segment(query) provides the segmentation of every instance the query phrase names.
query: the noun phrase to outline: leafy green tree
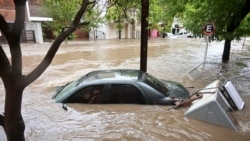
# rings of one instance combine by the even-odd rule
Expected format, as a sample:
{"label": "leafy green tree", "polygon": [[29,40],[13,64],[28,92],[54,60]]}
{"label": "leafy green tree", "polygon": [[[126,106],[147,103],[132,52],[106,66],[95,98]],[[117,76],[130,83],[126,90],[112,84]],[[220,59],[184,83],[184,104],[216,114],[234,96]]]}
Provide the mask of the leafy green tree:
{"label": "leafy green tree", "polygon": [[40,77],[43,73],[48,67],[52,61],[60,45],[79,25],[81,19],[83,15],[87,9],[87,6],[94,2],[89,2],[89,0],[83,0],[79,7],[79,9],[73,17],[73,21],[71,22],[66,30],[62,31],[53,43],[44,58],[38,66],[32,71],[28,74],[24,75],[22,71],[22,54],[20,40],[21,35],[23,30],[25,19],[25,12],[26,0],[13,0],[15,6],[16,14],[15,21],[11,27],[9,27],[3,15],[0,14],[0,29],[2,33],[6,38],[9,45],[10,53],[10,58],[8,58],[0,44],[0,76],[4,85],[5,91],[5,103],[4,114],[0,114],[0,126],[2,126],[5,132],[8,141],[24,141],[25,139],[24,132],[25,128],[25,124],[21,113],[22,97],[24,89],[33,82]]}
{"label": "leafy green tree", "polygon": [[[213,36],[218,40],[225,40],[224,49],[222,57],[222,61],[226,62],[230,59],[231,41],[235,39],[239,39],[243,36],[249,35],[250,27],[250,18],[249,14],[250,10],[250,0],[233,0],[229,1],[225,0],[206,0],[202,1],[198,0],[180,0],[176,1],[170,0],[150,0],[150,5],[148,21],[149,23],[149,28],[156,28],[159,30],[163,30],[170,29],[174,17],[177,17],[183,21],[184,27],[190,31],[195,35],[203,36],[202,33],[202,29],[205,23],[209,22],[213,22],[216,27],[216,31]],[[138,0],[132,1],[114,0],[110,0],[110,5],[107,12],[106,19],[110,22],[118,22],[118,30],[121,30],[123,21],[130,21],[127,15],[128,15],[127,11],[132,7],[136,9],[141,9],[140,5]],[[166,26],[162,27],[159,27],[159,23],[162,23]],[[140,10],[136,15],[141,15]]]}
{"label": "leafy green tree", "polygon": [[[44,0],[43,3],[43,7],[46,12],[53,18],[53,22],[48,22],[45,26],[53,31],[56,36],[62,31],[60,30],[65,30],[72,21],[74,16],[74,15],[80,7],[81,5],[82,0]],[[85,31],[89,31],[92,29],[98,28],[100,24],[105,22],[101,16],[101,8],[95,8],[91,7],[89,8],[88,8],[84,16],[82,17],[80,22],[85,26],[80,26],[78,27]],[[92,5],[95,6],[97,5]],[[72,36],[74,35],[69,35]],[[73,38],[75,37],[70,37]]]}
{"label": "leafy green tree", "polygon": [[104,19],[103,15],[102,17],[102,13],[103,11],[102,10],[104,7],[95,6],[95,8],[87,9],[89,10],[85,13],[84,18],[85,21],[89,23],[88,24],[82,28],[86,31],[90,31],[91,30],[95,31],[99,26],[105,22]]}
{"label": "leafy green tree", "polygon": [[161,27],[159,23],[162,23],[164,19],[163,8],[164,10],[167,6],[166,5],[162,5],[161,1],[154,0],[150,0],[149,15],[148,19],[149,25],[148,29],[149,28],[150,29],[154,29],[161,30]]}
{"label": "leafy green tree", "polygon": [[67,27],[72,22],[74,15],[79,8],[80,8],[81,2],[83,0],[44,0],[43,3],[43,7],[46,12],[47,10],[48,15],[52,17],[53,19],[53,21],[46,24],[46,28],[49,28],[53,30],[55,35],[57,36],[61,31],[63,29]]}
{"label": "leafy green tree", "polygon": [[[149,15],[148,19],[149,25],[149,29],[157,29],[159,31],[167,31],[165,30],[170,29],[173,19],[173,18],[176,14],[175,12],[174,14],[170,11],[172,3],[170,2],[166,3],[166,1],[162,0],[150,0]],[[164,25],[164,27],[161,26]]]}
{"label": "leafy green tree", "polygon": [[123,24],[125,20],[124,12],[126,13],[124,10],[123,12],[123,8],[118,6],[113,6],[109,8],[108,9],[106,15],[106,20],[107,18],[108,22],[113,22],[117,24],[116,27],[118,30],[119,35],[119,39],[121,39],[121,33],[123,26]]}
{"label": "leafy green tree", "polygon": [[[175,1],[161,0],[149,0],[150,5],[149,10],[149,16],[147,19],[148,23],[149,21],[149,26],[146,28],[153,29],[158,29],[159,31],[164,30],[162,31],[170,30],[171,25],[173,21],[173,17],[177,15],[176,11],[178,11],[178,9],[183,9],[184,5],[183,7],[179,2]],[[136,9],[135,16],[138,20],[141,16],[141,5],[139,0],[130,1],[118,0],[110,0],[110,4],[108,8],[106,16],[105,16],[107,21],[113,23],[111,22],[116,22],[119,26],[119,24],[122,25],[122,23],[127,22],[133,24],[133,21],[130,16],[131,9]],[[164,26],[162,28],[160,24],[161,22]],[[122,28],[122,26],[116,28]],[[173,7],[175,8],[174,10],[173,12]]]}
{"label": "leafy green tree", "polygon": [[138,13],[140,9],[141,6],[141,4],[139,0],[130,1],[118,0],[109,0],[109,4],[110,3],[107,8],[106,14],[105,16],[107,21],[112,22],[116,22],[120,21],[127,22],[131,23],[132,21],[130,14],[131,10],[135,9],[139,9],[139,10],[138,11],[134,11],[138,18],[139,18],[140,15],[137,15],[140,13]]}
{"label": "leafy green tree", "polygon": [[170,0],[150,0],[150,12],[148,20],[150,24],[150,28],[155,27],[159,29],[158,23],[164,23],[166,27],[170,27],[172,23],[174,17],[177,17],[182,20],[185,28],[191,31],[196,35],[202,36],[202,28],[206,22],[213,22],[216,27],[216,31],[214,37],[219,40],[225,40],[224,49],[222,57],[222,60],[226,62],[229,60],[231,45],[231,41],[235,39],[240,39],[240,37],[245,36],[250,34],[250,18],[249,14],[250,10],[250,0],[229,0],[231,1],[223,0],[202,0],[204,1],[196,0],[180,0],[176,1]]}
{"label": "leafy green tree", "polygon": [[214,36],[219,40],[225,40],[224,49],[222,57],[222,61],[227,62],[230,56],[231,42],[232,40],[237,39],[248,34],[249,36],[249,28],[250,30],[249,24],[250,0],[229,0],[231,1],[223,0],[206,0],[202,1],[192,0],[184,0],[182,4],[186,7],[180,11],[183,22],[185,27],[190,30],[195,34],[199,34],[202,33],[202,29],[203,25],[207,22],[213,22],[216,27],[216,31]]}
{"label": "leafy green tree", "polygon": [[[133,18],[131,16],[131,10],[141,9],[140,8],[140,1],[138,0],[131,1],[117,0],[110,0],[109,2],[110,4],[108,5],[106,13],[105,18],[108,23],[116,23],[116,27],[118,30],[119,36],[119,40],[121,37],[121,33],[123,26],[124,23],[127,22],[131,24],[134,24],[135,22]],[[136,16],[137,14],[138,16],[138,11],[132,11],[137,13],[134,13]]]}

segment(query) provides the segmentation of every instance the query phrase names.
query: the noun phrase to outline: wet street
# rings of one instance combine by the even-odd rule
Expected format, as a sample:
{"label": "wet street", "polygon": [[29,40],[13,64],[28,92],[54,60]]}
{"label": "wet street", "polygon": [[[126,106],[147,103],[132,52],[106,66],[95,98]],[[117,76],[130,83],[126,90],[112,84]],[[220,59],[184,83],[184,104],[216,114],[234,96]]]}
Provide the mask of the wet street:
{"label": "wet street", "polygon": [[[147,71],[158,78],[177,81],[188,87],[195,87],[188,90],[192,93],[217,79],[224,81],[230,79],[245,102],[244,110],[232,112],[238,121],[238,131],[232,129],[208,123],[185,117],[184,113],[188,110],[188,107],[175,110],[168,110],[171,106],[143,105],[111,105],[67,104],[68,111],[63,110],[61,104],[55,103],[51,98],[54,94],[56,87],[63,85],[93,70],[125,68],[126,69],[140,69],[140,40],[136,39],[132,40],[127,39],[117,40],[96,40],[71,42],[63,43],[52,63],[41,77],[25,89],[23,98],[22,111],[23,116],[26,126],[25,135],[27,141],[133,141],[212,141],[245,141],[250,139],[250,108],[249,104],[250,100],[250,38],[247,38],[245,42],[241,41],[233,41],[232,43],[230,60],[228,64],[222,64],[221,59],[224,42],[213,42],[209,43],[207,55],[205,64],[195,68],[195,67],[203,62],[204,58],[206,44],[203,39],[176,39],[160,38],[158,39],[149,39]],[[49,48],[50,43],[38,44],[29,44],[22,44],[23,58],[23,72],[26,74],[33,70],[41,61]],[[0,80],[0,112],[3,112],[4,106],[4,87]],[[6,141],[3,129],[0,127],[0,141]],[[8,48],[4,44],[4,50],[8,53]],[[192,79],[187,75],[192,72]]]}

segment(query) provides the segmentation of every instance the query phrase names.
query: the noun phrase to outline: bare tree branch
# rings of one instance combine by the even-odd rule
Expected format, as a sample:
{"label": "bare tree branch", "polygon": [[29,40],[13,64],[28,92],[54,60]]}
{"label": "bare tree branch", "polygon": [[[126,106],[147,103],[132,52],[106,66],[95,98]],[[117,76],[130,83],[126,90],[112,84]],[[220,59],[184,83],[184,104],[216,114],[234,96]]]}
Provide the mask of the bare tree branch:
{"label": "bare tree branch", "polygon": [[10,63],[1,45],[0,46],[0,76],[2,77],[3,74],[9,71],[10,71]]}
{"label": "bare tree branch", "polygon": [[122,11],[125,19],[131,24],[133,23],[133,20],[131,19],[129,19],[129,17],[127,13],[127,10],[131,8],[135,8],[138,7],[139,3],[140,4],[138,0],[138,3],[134,3],[134,5],[130,5],[129,7],[123,6],[125,5],[117,0],[114,0],[113,3],[108,6],[108,8],[113,7],[111,6],[116,6],[116,5],[121,8]]}
{"label": "bare tree branch", "polygon": [[0,116],[0,125],[4,128],[5,127],[4,124],[4,117],[1,113]]}
{"label": "bare tree branch", "polygon": [[11,32],[12,32],[11,35],[13,35],[13,40],[20,40],[20,38],[22,31],[24,27],[25,15],[26,1],[28,0],[14,0],[16,16],[15,15],[15,19]]}
{"label": "bare tree branch", "polygon": [[25,12],[26,0],[14,0],[16,14],[15,19],[15,21],[12,27],[10,35],[7,39],[8,42],[10,47],[11,59],[12,59],[11,62],[12,68],[11,70],[14,75],[15,75],[16,79],[20,79],[20,76],[22,76],[22,56],[20,42],[21,33],[22,33],[24,26],[25,16]]}
{"label": "bare tree branch", "polygon": [[66,30],[61,32],[60,34],[53,43],[50,48],[45,57],[39,65],[29,74],[25,77],[24,76],[23,85],[25,86],[29,85],[31,83],[39,77],[45,71],[52,61],[57,51],[61,44],[72,32],[76,30],[76,29],[80,23],[80,21],[82,17],[87,9],[88,5],[92,3],[89,3],[89,0],[83,0],[81,7],[78,11],[71,25]]}
{"label": "bare tree branch", "polygon": [[3,33],[5,37],[8,37],[9,36],[9,32],[10,30],[6,21],[3,16],[3,15],[0,14],[0,29],[2,33]]}

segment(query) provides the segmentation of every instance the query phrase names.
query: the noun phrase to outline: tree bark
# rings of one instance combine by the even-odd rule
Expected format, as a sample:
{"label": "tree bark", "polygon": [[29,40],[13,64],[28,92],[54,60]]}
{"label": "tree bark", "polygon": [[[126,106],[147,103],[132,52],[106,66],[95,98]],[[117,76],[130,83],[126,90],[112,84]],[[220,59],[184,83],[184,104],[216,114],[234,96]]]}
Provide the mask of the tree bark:
{"label": "tree bark", "polygon": [[40,76],[48,67],[52,61],[60,45],[78,26],[83,15],[87,9],[88,4],[92,4],[95,2],[89,2],[89,0],[83,0],[80,10],[77,13],[71,25],[67,30],[62,32],[53,43],[46,55],[42,61],[32,72],[25,76],[22,73],[22,55],[20,41],[20,37],[24,26],[25,8],[26,0],[14,0],[16,13],[16,18],[14,24],[10,29],[7,25],[7,23],[2,15],[0,13],[0,29],[5,36],[9,44],[11,54],[10,63],[8,58],[0,45],[0,77],[2,78],[5,89],[5,95],[6,93],[5,102],[5,109],[4,115],[0,115],[0,124],[4,129],[8,141],[25,141],[24,130],[25,132],[25,126],[21,112],[22,100],[23,90],[30,84]]}
{"label": "tree bark", "polygon": [[4,115],[1,115],[0,113],[0,127],[1,125],[4,129]]}
{"label": "tree bark", "polygon": [[21,112],[22,96],[23,92],[23,88],[20,88],[18,82],[16,82],[18,85],[13,84],[13,80],[15,81],[15,79],[10,79],[12,81],[5,82],[5,88],[6,92],[5,105],[4,124],[4,128],[7,138],[8,141],[25,141],[24,133],[25,127]]}
{"label": "tree bark", "polygon": [[[246,16],[250,11],[250,1],[248,0],[246,0],[244,5],[243,6],[241,10],[238,14],[235,14],[233,18],[231,19],[233,19],[227,28],[227,33],[232,34],[233,34],[234,31],[240,26],[241,22]],[[226,39],[225,40],[224,49],[222,57],[222,62],[228,62],[230,57],[231,43],[232,39],[228,38]]]}
{"label": "tree bark", "polygon": [[25,84],[22,84],[26,86],[28,85],[37,79],[48,67],[52,61],[54,57],[62,42],[73,32],[74,32],[79,25],[81,19],[83,15],[87,9],[87,7],[89,4],[93,4],[95,2],[89,2],[89,0],[83,0],[81,6],[81,7],[76,14],[72,23],[67,30],[66,30],[61,33],[60,34],[53,43],[42,61],[33,71],[26,76],[25,75],[25,80],[22,82]]}
{"label": "tree bark", "polygon": [[15,14],[16,12],[15,21],[12,27],[7,27],[7,23],[3,17],[0,18],[1,29],[7,40],[9,45],[11,58],[10,57],[11,64],[1,47],[0,51],[1,59],[0,63],[1,67],[0,71],[0,75],[3,81],[5,89],[5,113],[1,117],[1,124],[3,127],[8,141],[25,141],[24,133],[25,127],[21,113],[22,96],[24,87],[23,83],[22,70],[22,55],[21,51],[20,40],[21,34],[23,30],[25,18],[25,12],[26,0],[13,0],[15,7]]}
{"label": "tree bark", "polygon": [[119,28],[118,34],[118,38],[121,39],[121,34],[122,32]]}
{"label": "tree bark", "polygon": [[231,40],[227,39],[226,38],[224,45],[224,49],[222,57],[222,62],[226,63],[227,62],[229,61],[230,56],[231,44]]}

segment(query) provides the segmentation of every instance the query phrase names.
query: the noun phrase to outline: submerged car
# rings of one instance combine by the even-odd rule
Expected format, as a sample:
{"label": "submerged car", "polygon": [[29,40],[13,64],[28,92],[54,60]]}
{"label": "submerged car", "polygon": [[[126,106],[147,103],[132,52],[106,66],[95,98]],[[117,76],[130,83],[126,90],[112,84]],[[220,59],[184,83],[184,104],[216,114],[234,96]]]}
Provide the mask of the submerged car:
{"label": "submerged car", "polygon": [[73,81],[58,89],[56,93],[52,98],[58,103],[83,103],[106,104],[144,104],[171,105],[175,105],[176,100],[184,99],[189,97],[189,93],[185,87],[179,83],[171,81],[163,80],[158,79],[149,74],[139,70],[119,69],[115,70],[100,70],[91,72],[83,76],[77,80]]}

